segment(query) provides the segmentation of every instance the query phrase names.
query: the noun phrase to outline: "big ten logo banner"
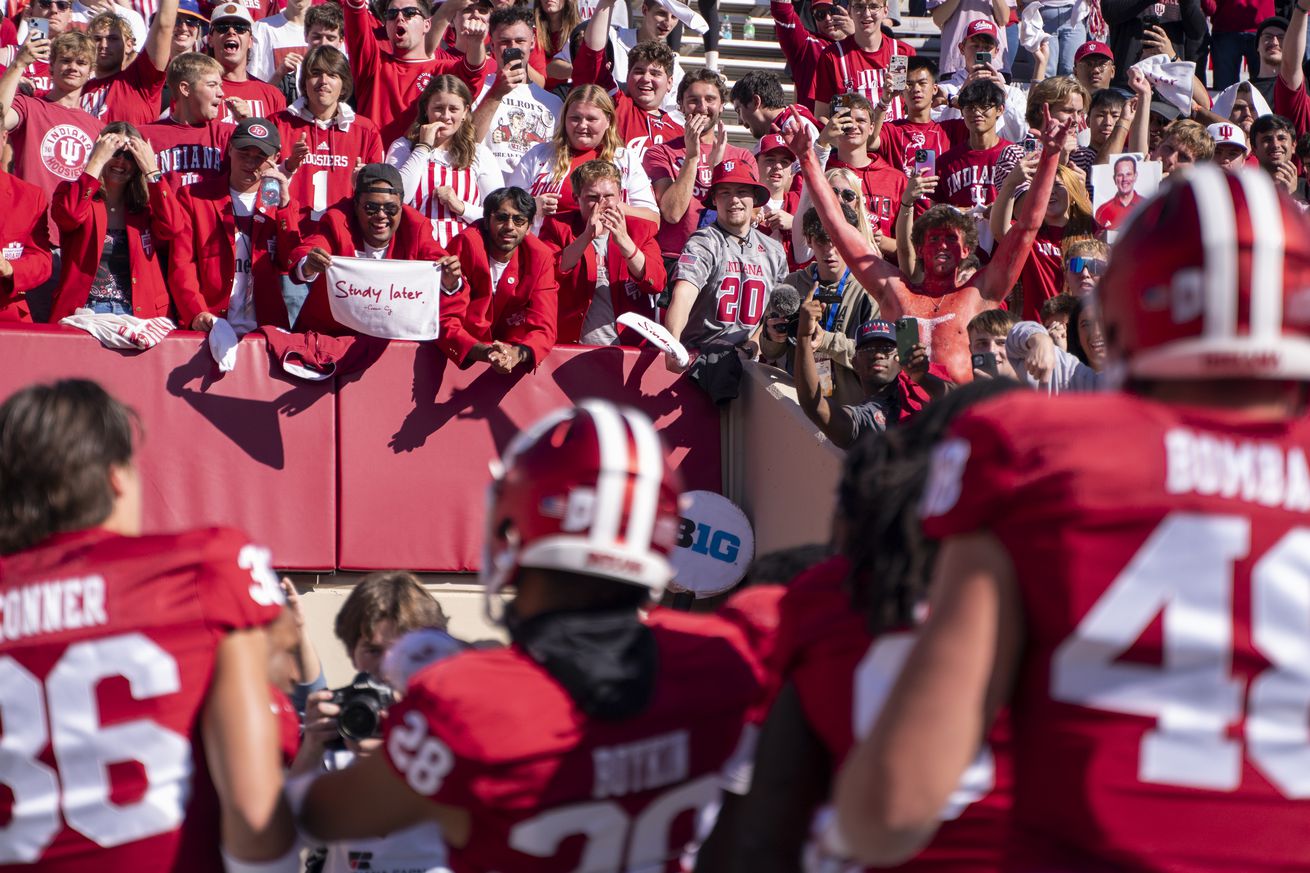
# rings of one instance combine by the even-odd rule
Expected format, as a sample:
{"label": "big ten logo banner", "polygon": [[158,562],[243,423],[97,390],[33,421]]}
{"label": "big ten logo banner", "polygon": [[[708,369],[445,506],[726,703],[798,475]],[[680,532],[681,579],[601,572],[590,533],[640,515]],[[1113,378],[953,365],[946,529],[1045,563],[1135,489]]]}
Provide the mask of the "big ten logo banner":
{"label": "big ten logo banner", "polygon": [[671,587],[676,591],[692,592],[698,599],[720,594],[736,585],[744,576],[754,556],[755,547],[753,529],[743,511],[727,498],[709,491],[692,491],[683,495],[684,507],[671,560],[676,571]]}
{"label": "big ten logo banner", "polygon": [[423,341],[438,337],[441,268],[433,262],[343,257],[333,257],[326,274],[328,296],[333,317],[342,325],[367,335],[387,339]]}

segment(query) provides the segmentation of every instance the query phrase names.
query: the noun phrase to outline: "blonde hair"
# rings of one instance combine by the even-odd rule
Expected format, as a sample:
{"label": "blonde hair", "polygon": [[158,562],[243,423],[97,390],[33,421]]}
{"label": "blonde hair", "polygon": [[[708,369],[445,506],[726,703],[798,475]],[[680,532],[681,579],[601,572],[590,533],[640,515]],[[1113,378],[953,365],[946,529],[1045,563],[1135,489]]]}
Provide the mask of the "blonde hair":
{"label": "blonde hair", "polygon": [[1090,96],[1086,88],[1072,76],[1055,76],[1043,80],[1033,86],[1028,96],[1025,120],[1031,129],[1040,130],[1044,127],[1045,121],[1044,107],[1062,102],[1073,94],[1079,94],[1082,99],[1084,112],[1088,110],[1090,102]]}
{"label": "blonde hair", "polygon": [[840,178],[848,184],[858,195],[856,203],[852,204],[857,220],[856,227],[868,242],[873,243],[873,229],[869,218],[867,204],[861,182],[854,172],[846,168],[836,168],[827,171],[824,176],[830,183],[835,179]]}
{"label": "blonde hair", "polygon": [[590,104],[601,110],[609,121],[595,159],[612,162],[622,145],[617,127],[614,101],[604,89],[594,84],[577,86],[569,93],[560,112],[552,142],[555,148],[555,163],[550,176],[552,181],[562,181],[567,175],[571,162],[571,148],[568,142],[565,121],[572,107],[577,104]]}
{"label": "blonde hair", "polygon": [[429,102],[432,96],[439,93],[454,94],[463,101],[466,113],[461,125],[452,135],[446,147],[456,168],[465,169],[471,166],[476,156],[476,142],[472,112],[472,95],[467,85],[454,75],[444,74],[432,78],[419,97],[416,117],[405,137],[413,144],[418,144],[421,127],[430,121],[427,116]]}
{"label": "blonde hair", "polygon": [[54,37],[50,42],[49,60],[52,65],[60,56],[67,56],[85,61],[93,67],[97,51],[94,41],[87,33],[80,31],[70,31]]}
{"label": "blonde hair", "polygon": [[1079,237],[1066,236],[1062,242],[1062,259],[1066,270],[1072,257],[1080,257],[1095,256],[1104,259],[1109,257],[1109,247],[1099,239],[1085,236]]}
{"label": "blonde hair", "polygon": [[194,86],[203,74],[212,73],[222,74],[222,65],[211,56],[196,52],[187,52],[177,56],[169,63],[167,71],[167,85],[176,98],[179,84],[184,83]]}
{"label": "blonde hair", "polygon": [[98,14],[88,22],[85,32],[94,38],[95,33],[101,29],[110,30],[116,30],[124,43],[128,53],[135,52],[136,48],[136,41],[135,36],[128,21],[111,11]]}
{"label": "blonde hair", "polygon": [[[554,45],[550,40],[549,18],[542,7],[542,0],[535,0],[533,8],[535,19],[536,42],[546,53],[548,57],[552,57],[563,47]],[[578,6],[577,0],[564,0],[564,7],[562,11],[561,42],[567,44],[572,32],[582,21]]]}

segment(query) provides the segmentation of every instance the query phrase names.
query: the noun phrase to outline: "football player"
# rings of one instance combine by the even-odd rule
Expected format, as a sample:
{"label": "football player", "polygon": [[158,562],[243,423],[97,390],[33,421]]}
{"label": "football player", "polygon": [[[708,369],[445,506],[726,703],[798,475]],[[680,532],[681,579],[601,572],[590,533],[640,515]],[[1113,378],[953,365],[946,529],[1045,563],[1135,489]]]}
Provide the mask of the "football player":
{"label": "football player", "polygon": [[[926,594],[928,569],[936,543],[917,535],[917,504],[927,476],[929,452],[955,417],[971,405],[1019,387],[1015,381],[982,379],[931,404],[904,430],[863,438],[847,454],[838,494],[835,534],[842,553],[800,574],[788,588],[780,606],[777,641],[769,660],[770,686],[780,687],[762,729],[749,791],[739,805],[724,804],[737,820],[728,823],[722,815],[716,828],[729,827],[736,832],[735,869],[755,873],[800,870],[806,841],[830,819],[832,778],[854,744],[868,732],[914,638],[913,630]],[[1011,772],[1008,724],[997,724],[943,811],[943,830],[906,869],[959,873],[983,873],[999,869],[1010,805]],[[823,845],[823,852],[842,854],[840,845]]]}
{"label": "football player", "polygon": [[668,558],[677,531],[680,483],[648,418],[597,400],[545,417],[512,441],[489,489],[487,539],[481,571],[490,605],[508,584],[517,591],[502,615],[512,642],[506,649],[467,651],[418,672],[387,717],[383,753],[291,790],[302,801],[301,822],[316,838],[360,839],[435,819],[443,826],[454,872],[528,870],[550,873],[658,869],[678,856],[691,838],[696,814],[715,800],[760,684],[759,670],[740,631],[721,619],[663,610],[639,612],[673,576]]}
{"label": "football player", "polygon": [[933,836],[937,812],[975,754],[996,709],[1013,700],[1016,796],[1008,870],[1267,871],[1310,867],[1310,671],[1310,479],[1305,379],[1310,378],[1310,227],[1291,200],[1277,192],[1266,174],[1198,165],[1163,190],[1123,232],[1100,288],[1108,347],[1128,381],[1124,393],[1077,395],[1012,394],[964,414],[938,449],[922,507],[926,534],[945,538],[936,563],[931,613],[871,736],[854,751],[837,784],[841,832],[862,860],[885,863],[907,858]]}
{"label": "football player", "polygon": [[281,615],[284,598],[267,551],[230,529],[212,528],[179,534],[142,536],[142,484],[133,460],[135,418],[93,381],[69,380],[20,390],[0,407],[0,724],[0,871],[31,864],[48,873],[129,870],[145,873],[293,873],[300,870],[291,818],[282,798],[278,727],[270,705],[269,653],[264,629]]}

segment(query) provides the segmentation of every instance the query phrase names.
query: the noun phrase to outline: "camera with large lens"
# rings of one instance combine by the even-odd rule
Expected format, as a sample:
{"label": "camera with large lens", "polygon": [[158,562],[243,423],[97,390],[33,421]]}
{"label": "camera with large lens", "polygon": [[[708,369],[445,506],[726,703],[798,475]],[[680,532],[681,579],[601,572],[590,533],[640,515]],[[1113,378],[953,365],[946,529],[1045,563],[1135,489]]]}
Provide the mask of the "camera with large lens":
{"label": "camera with large lens", "polygon": [[358,741],[381,736],[382,711],[390,707],[396,700],[394,692],[390,687],[376,680],[367,673],[361,672],[354,679],[350,685],[332,691],[332,702],[341,708],[337,719],[338,731],[342,738]]}

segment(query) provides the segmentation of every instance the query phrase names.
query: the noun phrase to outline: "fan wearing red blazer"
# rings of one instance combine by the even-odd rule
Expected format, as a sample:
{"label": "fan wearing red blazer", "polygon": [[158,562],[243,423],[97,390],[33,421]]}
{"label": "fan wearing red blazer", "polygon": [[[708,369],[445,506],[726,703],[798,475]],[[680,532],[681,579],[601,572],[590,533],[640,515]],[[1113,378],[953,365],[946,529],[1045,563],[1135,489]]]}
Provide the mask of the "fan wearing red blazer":
{"label": "fan wearing red blazer", "polygon": [[[286,258],[298,242],[299,207],[289,195],[286,180],[275,168],[281,146],[279,134],[273,123],[261,117],[241,120],[227,146],[229,173],[184,187],[175,199],[177,220],[172,223],[169,277],[182,327],[209,331],[218,318],[225,318],[239,336],[263,325],[288,327],[287,310],[281,294],[281,280]],[[280,181],[280,202],[274,207],[259,203],[259,189],[266,176]]]}
{"label": "fan wearing red blazer", "polygon": [[484,217],[453,239],[450,251],[460,259],[466,283],[461,292],[443,300],[439,346],[460,368],[478,361],[489,363],[503,375],[528,362],[534,370],[550,351],[556,339],[559,284],[555,272],[556,251],[527,231],[536,214],[535,200],[520,187],[506,187],[493,192],[483,201]]}
{"label": "fan wearing red blazer", "polygon": [[[173,192],[160,173],[153,148],[127,122],[112,122],[101,133],[80,178],[58,184],[51,205],[51,217],[60,230],[62,256],[60,280],[54,295],[51,322],[57,322],[85,306],[101,311],[124,312],[140,318],[169,316],[171,301],[158,246],[168,236]],[[116,244],[125,243],[125,252],[105,256],[105,240],[109,233],[117,235]]]}
{"label": "fan wearing red blazer", "polygon": [[[612,162],[588,161],[573,170],[570,180],[579,209],[547,217],[539,238],[560,252],[557,271],[560,280],[557,342],[607,345],[616,343],[618,330],[615,320],[620,314],[631,311],[658,320],[657,297],[662,292],[666,276],[660,248],[656,240],[658,224],[623,214],[620,172]],[[607,282],[598,288],[601,249]]]}
{"label": "fan wearing red blazer", "polygon": [[437,262],[442,268],[443,302],[461,290],[461,261],[440,247],[433,238],[431,220],[415,209],[404,204],[404,187],[399,171],[388,164],[373,163],[364,166],[358,174],[352,199],[336,205],[325,212],[314,233],[306,237],[291,255],[293,282],[311,282],[311,287],[295,323],[295,331],[313,331],[334,336],[352,335],[356,332],[341,325],[332,315],[325,274],[333,256]]}
{"label": "fan wearing red blazer", "polygon": [[[32,322],[26,296],[28,291],[39,286],[50,277],[52,262],[47,216],[48,199],[40,188],[0,170],[0,202],[6,205],[0,212],[0,322]],[[0,132],[0,150],[4,144],[5,135]]]}

